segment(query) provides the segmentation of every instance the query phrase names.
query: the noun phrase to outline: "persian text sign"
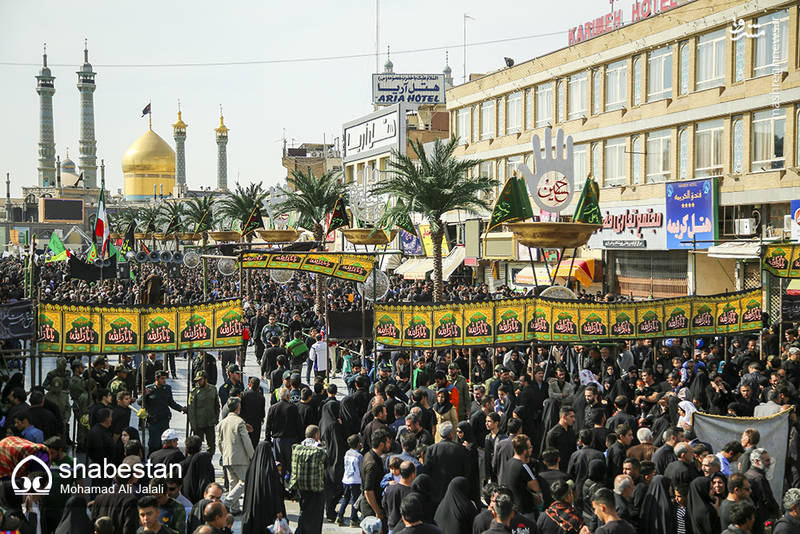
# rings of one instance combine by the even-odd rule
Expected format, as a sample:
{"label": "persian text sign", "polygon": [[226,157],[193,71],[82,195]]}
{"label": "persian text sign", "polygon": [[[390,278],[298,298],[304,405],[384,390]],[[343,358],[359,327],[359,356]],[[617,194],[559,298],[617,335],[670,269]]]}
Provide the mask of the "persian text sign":
{"label": "persian text sign", "polygon": [[32,304],[30,300],[22,300],[11,303],[0,305],[0,339],[8,340],[11,339],[27,339],[33,337],[34,321],[34,317]]}
{"label": "persian text sign", "polygon": [[390,347],[432,347],[436,347],[459,346],[489,346],[497,344],[514,344],[530,341],[586,342],[625,339],[724,334],[759,330],[762,324],[762,289],[728,294],[614,303],[556,300],[541,298],[509,299],[477,303],[454,303],[414,306],[376,306],[376,334],[379,342]]}
{"label": "persian text sign", "polygon": [[373,91],[373,104],[380,106],[396,104],[402,102],[416,104],[445,104],[445,74],[410,74],[380,73],[372,75]]}
{"label": "persian text sign", "polygon": [[715,192],[715,184],[714,179],[704,179],[691,181],[670,183],[666,184],[666,216],[667,248],[671,250],[676,249],[692,249],[695,241],[698,249],[706,249],[713,244],[716,237],[716,219],[714,198]]}
{"label": "persian text sign", "polygon": [[315,273],[363,283],[373,268],[374,256],[363,254],[336,254],[289,252],[271,253],[247,252],[242,255],[242,267],[254,269],[271,269],[296,270]]}
{"label": "persian text sign", "polygon": [[666,225],[666,211],[664,202],[657,204],[649,204],[630,207],[614,207],[601,209],[603,220],[603,227],[589,238],[588,246],[593,249],[634,249],[667,250]]}
{"label": "persian text sign", "polygon": [[193,348],[221,348],[242,345],[243,319],[242,304],[240,298],[214,303],[207,303],[195,306],[129,307],[78,306],[46,303],[39,305],[38,349],[42,352],[77,353],[116,353],[158,351],[174,351]]}

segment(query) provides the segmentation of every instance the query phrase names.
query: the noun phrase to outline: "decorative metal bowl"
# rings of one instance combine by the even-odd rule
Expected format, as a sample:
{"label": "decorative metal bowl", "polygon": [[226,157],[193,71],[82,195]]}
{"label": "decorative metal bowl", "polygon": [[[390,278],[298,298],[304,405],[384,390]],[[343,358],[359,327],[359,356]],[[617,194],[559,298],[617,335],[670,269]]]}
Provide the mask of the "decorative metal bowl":
{"label": "decorative metal bowl", "polygon": [[603,225],[597,224],[591,224],[575,222],[519,222],[506,224],[507,228],[512,231],[519,243],[525,246],[539,248],[575,248],[585,245],[593,233]]}
{"label": "decorative metal bowl", "polygon": [[380,229],[366,228],[364,229],[346,229],[341,231],[348,241],[356,245],[385,245],[392,241],[399,230],[394,229],[390,231]]}
{"label": "decorative metal bowl", "polygon": [[300,235],[300,231],[293,229],[263,229],[255,231],[261,239],[268,243],[287,243],[297,240]]}
{"label": "decorative metal bowl", "polygon": [[152,239],[153,235],[152,233],[135,233],[134,235],[135,239],[140,240],[147,240]]}
{"label": "decorative metal bowl", "polygon": [[211,238],[218,242],[223,241],[238,241],[242,235],[238,232],[234,231],[210,231],[208,233]]}
{"label": "decorative metal bowl", "polygon": [[110,233],[110,238],[113,239],[119,239],[123,238],[123,235],[119,233]]}
{"label": "decorative metal bowl", "polygon": [[154,233],[153,235],[154,239],[161,241],[165,241],[169,239],[168,235],[164,233]]}

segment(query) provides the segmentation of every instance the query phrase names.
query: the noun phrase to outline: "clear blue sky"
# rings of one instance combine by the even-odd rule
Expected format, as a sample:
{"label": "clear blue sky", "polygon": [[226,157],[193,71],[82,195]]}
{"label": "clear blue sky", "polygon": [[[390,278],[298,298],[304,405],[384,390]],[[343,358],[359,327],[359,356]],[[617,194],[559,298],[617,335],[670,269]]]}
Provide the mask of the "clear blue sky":
{"label": "clear blue sky", "polygon": [[[0,1],[0,61],[35,65],[0,65],[5,124],[0,159],[0,172],[12,174],[12,196],[20,196],[22,185],[34,185],[37,176],[38,102],[34,81],[41,61],[42,43],[46,42],[55,82],[54,112],[56,151],[63,157],[67,148],[77,163],[79,130],[79,100],[75,72],[82,61],[83,39],[88,38],[90,58],[96,72],[95,112],[98,162],[105,159],[107,187],[114,192],[122,186],[121,157],[128,146],[147,128],[147,118],[140,118],[142,108],[152,100],[153,129],[174,146],[171,128],[180,98],[185,122],[189,125],[186,145],[187,181],[191,188],[216,184],[216,148],[213,130],[218,123],[218,105],[223,104],[226,125],[231,129],[228,147],[228,183],[262,181],[269,186],[286,176],[280,163],[283,129],[291,142],[317,142],[341,135],[341,124],[371,111],[370,95],[375,56],[329,61],[206,67],[132,67],[128,65],[304,58],[370,53],[375,51],[375,2],[371,0],[334,2],[315,0],[299,3],[249,0],[176,2],[143,0],[133,3],[94,0],[32,2],[8,0]],[[465,11],[476,20],[467,22],[468,43],[560,32],[556,35],[467,48],[468,72],[484,72],[502,67],[504,55],[520,62],[567,45],[567,28],[610,10],[608,0],[576,0],[562,6],[544,1],[478,1],[382,0],[380,23],[381,69],[387,44],[395,51],[447,46],[456,83],[462,79],[462,22]],[[396,72],[442,72],[445,50],[393,55]],[[629,21],[631,0],[619,0],[618,4]]]}

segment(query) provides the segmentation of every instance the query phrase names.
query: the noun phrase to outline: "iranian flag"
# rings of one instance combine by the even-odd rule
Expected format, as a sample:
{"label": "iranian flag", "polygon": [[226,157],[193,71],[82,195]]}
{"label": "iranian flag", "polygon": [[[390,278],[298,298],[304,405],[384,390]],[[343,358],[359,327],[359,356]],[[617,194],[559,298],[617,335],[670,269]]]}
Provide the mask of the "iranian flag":
{"label": "iranian flag", "polygon": [[100,255],[103,259],[107,258],[108,246],[110,234],[108,215],[106,209],[104,194],[104,180],[101,184],[101,188],[96,219],[95,232],[95,236],[102,239],[101,253]]}

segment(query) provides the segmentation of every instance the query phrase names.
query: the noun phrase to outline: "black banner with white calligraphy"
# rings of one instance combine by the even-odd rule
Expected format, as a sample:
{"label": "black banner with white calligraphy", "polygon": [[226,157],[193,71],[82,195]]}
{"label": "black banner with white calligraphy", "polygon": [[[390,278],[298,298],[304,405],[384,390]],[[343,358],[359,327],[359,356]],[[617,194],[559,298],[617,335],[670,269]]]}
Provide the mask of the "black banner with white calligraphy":
{"label": "black banner with white calligraphy", "polygon": [[34,333],[34,318],[32,304],[30,300],[25,300],[21,301],[0,305],[0,340],[23,339],[28,339],[33,337]]}

